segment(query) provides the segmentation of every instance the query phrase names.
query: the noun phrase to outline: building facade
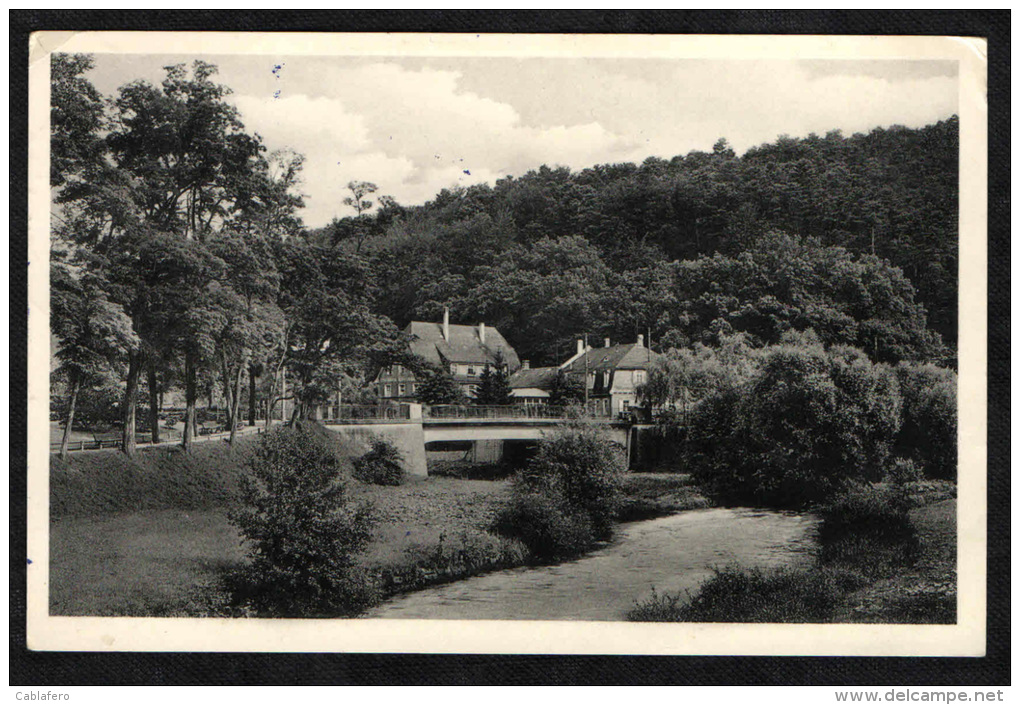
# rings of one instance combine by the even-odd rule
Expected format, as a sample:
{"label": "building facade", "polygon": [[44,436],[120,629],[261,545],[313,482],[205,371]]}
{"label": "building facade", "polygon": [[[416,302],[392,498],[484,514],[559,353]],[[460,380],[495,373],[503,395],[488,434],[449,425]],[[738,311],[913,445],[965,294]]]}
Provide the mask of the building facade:
{"label": "building facade", "polygon": [[[450,324],[448,308],[441,323],[413,321],[404,330],[411,337],[410,352],[431,365],[447,369],[466,396],[473,397],[486,367],[495,367],[501,360],[509,376],[520,368],[520,362],[516,352],[497,329],[482,323],[475,325]],[[372,384],[379,399],[397,401],[411,401],[415,399],[419,382],[412,371],[400,365],[393,365],[379,371]]]}
{"label": "building facade", "polygon": [[639,335],[635,343],[612,345],[610,339],[605,339],[602,347],[585,346],[584,340],[577,340],[577,353],[556,368],[537,368],[533,370],[521,370],[509,380],[513,395],[524,403],[547,403],[553,383],[559,371],[586,386],[589,409],[598,416],[617,417],[640,405],[638,390],[647,380],[648,371],[662,356],[645,346],[643,336]]}

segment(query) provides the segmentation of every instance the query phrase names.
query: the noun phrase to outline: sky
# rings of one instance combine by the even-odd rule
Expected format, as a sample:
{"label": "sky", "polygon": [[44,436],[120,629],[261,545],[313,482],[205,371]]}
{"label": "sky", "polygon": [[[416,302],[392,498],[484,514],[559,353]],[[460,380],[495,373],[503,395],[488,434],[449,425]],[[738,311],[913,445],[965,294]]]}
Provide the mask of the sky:
{"label": "sky", "polygon": [[952,61],[844,60],[761,61],[740,60],[445,58],[97,54],[89,77],[102,92],[113,97],[119,86],[140,78],[157,84],[164,76],[162,66],[201,59],[219,66],[218,81],[233,89],[228,99],[238,107],[247,130],[260,134],[269,150],[289,148],[306,155],[302,189],[306,204],[302,217],[310,228],[354,212],[342,203],[349,180],[369,181],[404,205],[423,204],[442,189],[494,181],[548,164],[580,169],[600,163],[639,162],[650,156],[665,158],[711,148],[719,138],[726,138],[738,154],[783,135],[802,137],[838,129],[846,135],[892,125],[919,127],[958,114],[957,67]]}

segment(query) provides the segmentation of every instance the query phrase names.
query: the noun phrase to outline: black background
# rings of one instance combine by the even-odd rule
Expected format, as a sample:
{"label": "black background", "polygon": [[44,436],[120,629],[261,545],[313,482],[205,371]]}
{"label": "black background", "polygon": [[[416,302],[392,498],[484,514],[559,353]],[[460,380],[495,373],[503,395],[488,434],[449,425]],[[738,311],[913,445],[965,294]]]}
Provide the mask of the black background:
{"label": "black background", "polygon": [[[1004,685],[1010,683],[1009,345],[1010,11],[360,11],[11,11],[10,16],[10,114],[11,118],[10,235],[10,379],[10,685],[193,684],[548,684]],[[983,658],[709,657],[542,656],[138,653],[31,653],[25,647],[26,486],[27,222],[28,33],[43,30],[70,30],[452,32],[751,34],[943,35],[987,37],[989,41],[989,122],[988,575],[987,656]]]}

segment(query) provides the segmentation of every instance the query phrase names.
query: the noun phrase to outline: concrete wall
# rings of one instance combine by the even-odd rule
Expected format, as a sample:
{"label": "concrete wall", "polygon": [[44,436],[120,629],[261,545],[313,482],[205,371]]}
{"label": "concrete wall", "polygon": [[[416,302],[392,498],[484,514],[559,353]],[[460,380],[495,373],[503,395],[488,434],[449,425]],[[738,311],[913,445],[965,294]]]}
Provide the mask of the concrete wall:
{"label": "concrete wall", "polygon": [[372,442],[377,438],[387,441],[395,446],[402,453],[405,463],[404,469],[408,474],[423,477],[427,476],[427,469],[423,429],[421,423],[405,423],[383,424],[376,423],[363,425],[327,425],[328,429],[344,438],[357,453],[364,453],[371,449]]}
{"label": "concrete wall", "polygon": [[[327,421],[325,426],[348,441],[356,453],[366,453],[375,438],[380,438],[393,444],[405,457],[405,471],[412,475],[427,476],[425,442],[455,441],[472,442],[473,446],[470,457],[474,463],[497,463],[503,455],[503,441],[536,441],[556,432],[560,424],[555,421],[524,424],[510,422],[505,424],[497,422],[431,423],[422,425],[420,405],[412,405],[411,420],[397,423],[331,424]],[[609,439],[617,443],[631,455],[630,428],[627,424],[606,424],[599,430]]]}

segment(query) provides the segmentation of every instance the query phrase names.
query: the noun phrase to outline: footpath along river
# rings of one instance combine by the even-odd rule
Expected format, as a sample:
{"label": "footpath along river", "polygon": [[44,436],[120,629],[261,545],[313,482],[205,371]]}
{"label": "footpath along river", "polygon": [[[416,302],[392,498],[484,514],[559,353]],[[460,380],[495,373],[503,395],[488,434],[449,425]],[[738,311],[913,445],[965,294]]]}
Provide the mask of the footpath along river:
{"label": "footpath along river", "polygon": [[694,592],[716,567],[735,566],[743,567],[804,566],[814,560],[818,520],[814,515],[736,508],[719,508],[691,511],[659,519],[621,525],[612,543],[578,560],[553,566],[504,570],[396,597],[369,612],[366,617],[385,618],[571,620],[623,620],[634,604],[651,596],[653,587],[658,593]]}

